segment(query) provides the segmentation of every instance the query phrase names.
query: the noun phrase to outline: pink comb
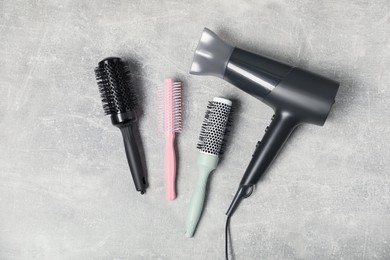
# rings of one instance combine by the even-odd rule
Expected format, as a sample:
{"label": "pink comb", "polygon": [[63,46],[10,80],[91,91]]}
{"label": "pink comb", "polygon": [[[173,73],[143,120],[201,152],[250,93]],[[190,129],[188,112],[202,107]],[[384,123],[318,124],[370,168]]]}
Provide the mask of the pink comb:
{"label": "pink comb", "polygon": [[176,191],[175,187],[176,179],[176,160],[174,144],[175,137],[175,133],[181,132],[182,128],[182,121],[181,119],[182,111],[181,88],[182,86],[181,82],[176,82],[169,78],[164,80],[164,87],[163,94],[164,98],[163,111],[164,112],[163,119],[163,125],[165,136],[166,143],[165,154],[165,165],[166,187],[166,196],[168,200],[174,200],[176,197]]}

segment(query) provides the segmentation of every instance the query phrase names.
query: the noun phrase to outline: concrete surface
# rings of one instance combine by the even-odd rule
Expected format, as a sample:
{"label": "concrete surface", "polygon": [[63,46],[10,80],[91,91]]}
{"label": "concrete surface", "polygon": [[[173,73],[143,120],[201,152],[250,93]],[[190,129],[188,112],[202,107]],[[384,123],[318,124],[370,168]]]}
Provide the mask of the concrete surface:
{"label": "concrete surface", "polygon": [[[305,125],[296,132],[253,195],[242,204],[232,220],[232,234],[235,259],[390,259],[390,137],[390,4],[388,0],[374,1],[313,1],[309,0],[225,1],[141,1],[91,1],[64,0],[40,1],[2,0],[0,4],[0,242],[0,259],[224,259],[224,215],[255,147],[272,115],[271,109],[218,78],[192,76],[188,74],[194,50],[205,25],[233,44],[305,68],[340,81],[341,86],[333,111],[324,127]],[[104,116],[93,70],[98,61],[107,56],[119,56],[133,63],[133,74],[142,103],[143,113],[140,124],[147,160],[150,188],[144,197],[135,192],[126,161],[119,130],[111,126],[109,118]],[[195,164],[197,153],[195,148],[206,104],[215,96],[235,98],[237,107],[235,126],[224,159],[212,177],[207,205],[195,239],[185,239],[184,230],[187,208],[197,175]],[[173,76],[184,81],[184,131],[178,138],[179,163],[177,200],[169,203],[164,199],[163,138],[156,130],[156,90],[167,76]]]}

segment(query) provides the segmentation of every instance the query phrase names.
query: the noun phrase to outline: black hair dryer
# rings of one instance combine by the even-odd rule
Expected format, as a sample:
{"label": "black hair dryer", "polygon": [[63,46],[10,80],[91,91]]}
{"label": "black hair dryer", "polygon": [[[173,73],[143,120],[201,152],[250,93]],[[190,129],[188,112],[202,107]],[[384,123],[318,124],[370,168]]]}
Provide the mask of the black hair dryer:
{"label": "black hair dryer", "polygon": [[325,122],[335,99],[340,83],[315,74],[241,49],[228,45],[209,29],[205,28],[195,53],[190,73],[196,75],[212,75],[224,79],[244,91],[267,104],[274,109],[275,113],[270,124],[266,129],[266,133],[258,144],[251,160],[242,179],[238,190],[226,214],[231,216],[243,198],[249,196],[254,186],[267,169],[295,128],[302,123],[310,123],[322,126]]}

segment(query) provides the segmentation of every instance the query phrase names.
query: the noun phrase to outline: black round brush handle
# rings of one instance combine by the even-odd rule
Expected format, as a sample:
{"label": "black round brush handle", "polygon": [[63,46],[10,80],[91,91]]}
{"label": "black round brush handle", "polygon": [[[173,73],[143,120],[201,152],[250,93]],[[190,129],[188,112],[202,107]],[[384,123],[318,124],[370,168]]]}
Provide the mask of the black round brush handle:
{"label": "black round brush handle", "polygon": [[147,187],[147,183],[144,169],[143,168],[140,154],[134,133],[134,129],[133,129],[132,125],[128,125],[119,127],[122,133],[126,154],[128,162],[134,183],[137,191],[141,192],[141,194],[144,194]]}
{"label": "black round brush handle", "polygon": [[271,124],[266,128],[266,132],[261,142],[258,142],[255,151],[243,177],[240,183],[240,186],[226,214],[229,216],[232,215],[235,210],[242,199],[250,195],[252,188],[252,186],[256,184],[266,171],[269,166],[276,157],[290,135],[299,123],[299,121],[290,114],[286,112],[276,112],[272,119]]}

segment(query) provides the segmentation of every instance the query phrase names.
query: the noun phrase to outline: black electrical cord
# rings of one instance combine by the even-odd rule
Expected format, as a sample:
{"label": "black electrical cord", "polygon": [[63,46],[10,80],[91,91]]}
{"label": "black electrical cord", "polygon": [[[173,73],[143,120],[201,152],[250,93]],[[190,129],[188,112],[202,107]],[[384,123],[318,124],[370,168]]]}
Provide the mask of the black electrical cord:
{"label": "black electrical cord", "polygon": [[229,260],[229,243],[230,227],[230,216],[227,216],[225,228],[225,259],[228,260]]}
{"label": "black electrical cord", "polygon": [[[229,260],[229,240],[231,245],[230,232],[230,219],[232,215],[232,213],[227,213],[227,217],[225,227],[225,259],[228,260]],[[255,185],[251,185],[242,198],[245,199],[252,195],[253,191],[254,191]]]}

